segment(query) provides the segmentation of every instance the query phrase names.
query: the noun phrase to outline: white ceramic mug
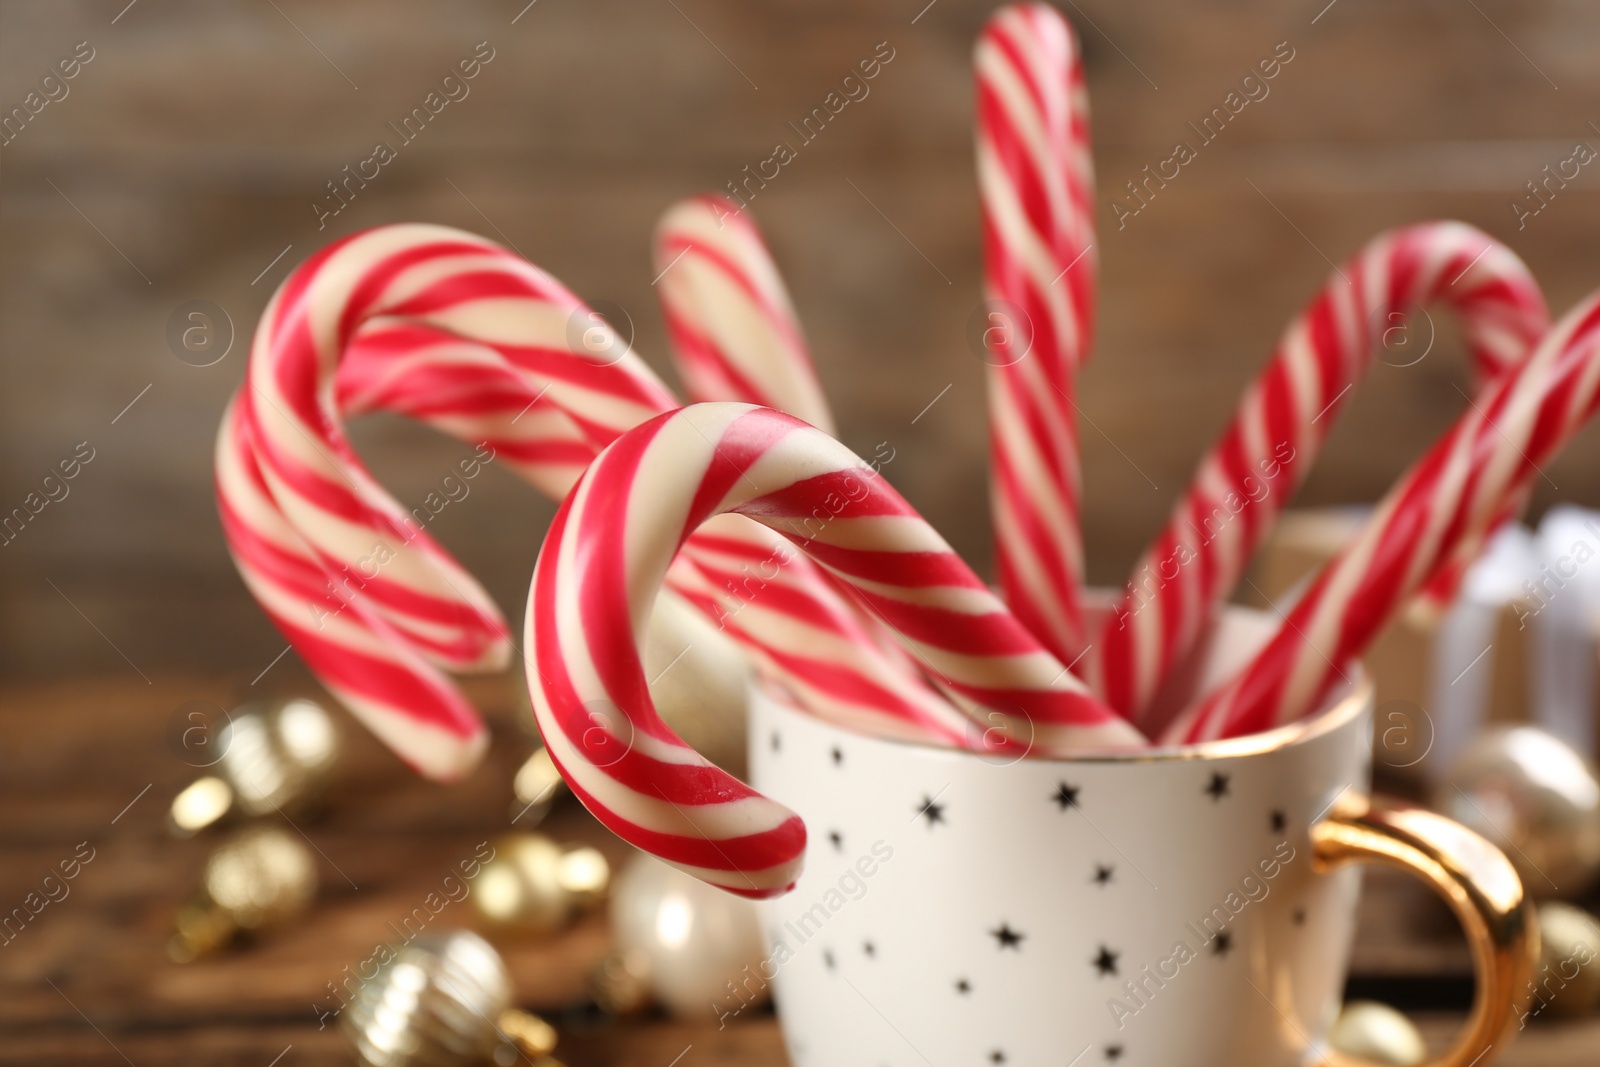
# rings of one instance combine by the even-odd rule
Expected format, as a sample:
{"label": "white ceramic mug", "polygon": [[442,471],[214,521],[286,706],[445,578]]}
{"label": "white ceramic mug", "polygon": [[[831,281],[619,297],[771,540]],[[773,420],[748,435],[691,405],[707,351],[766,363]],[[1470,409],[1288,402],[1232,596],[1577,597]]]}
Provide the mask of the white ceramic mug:
{"label": "white ceramic mug", "polygon": [[[1096,1067],[1287,1067],[1347,1063],[1324,1047],[1341,998],[1360,887],[1355,861],[1395,862],[1428,881],[1453,905],[1471,939],[1478,972],[1476,1009],[1461,1039],[1437,1065],[1487,1064],[1486,1049],[1502,1040],[1530,977],[1538,939],[1513,868],[1489,843],[1435,814],[1370,801],[1371,685],[1358,676],[1305,723],[1242,739],[1118,758],[1013,761],[856,735],[760,694],[753,702],[750,735],[752,783],[801,814],[810,832],[804,871],[793,893],[762,905],[770,952],[761,973],[770,978],[795,1067],[960,1067],[989,1064]],[[1230,673],[1272,628],[1255,613],[1230,609],[1181,685],[1198,692]]]}

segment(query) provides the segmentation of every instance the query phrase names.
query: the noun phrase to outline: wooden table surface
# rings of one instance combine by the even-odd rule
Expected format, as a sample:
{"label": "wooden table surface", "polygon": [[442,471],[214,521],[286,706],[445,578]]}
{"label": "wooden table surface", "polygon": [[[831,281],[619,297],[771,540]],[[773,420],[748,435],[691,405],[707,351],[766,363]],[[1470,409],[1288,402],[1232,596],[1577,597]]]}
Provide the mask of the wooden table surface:
{"label": "wooden table surface", "polygon": [[[505,682],[485,679],[471,687],[479,705],[490,709],[496,737],[487,765],[468,782],[448,789],[415,779],[358,728],[346,729],[343,774],[319,818],[297,822],[318,853],[321,891],[315,910],[296,926],[254,947],[182,967],[168,961],[164,952],[173,910],[192,890],[213,834],[178,842],[164,832],[165,807],[196,772],[169,748],[165,735],[172,711],[191,699],[230,700],[239,690],[234,683],[156,676],[147,684],[111,679],[0,688],[0,900],[9,911],[83,841],[95,851],[63,899],[51,903],[0,950],[0,1064],[294,1066],[352,1063],[336,1027],[320,1028],[314,1006],[347,963],[360,959],[478,843],[509,828],[510,776],[529,746],[514,723]],[[573,1067],[665,1067],[688,1048],[679,1067],[786,1064],[775,1018],[765,1012],[719,1031],[710,1018],[676,1022],[657,1016],[616,1023],[585,1007],[584,978],[610,944],[604,917],[596,915],[554,940],[532,945],[501,941],[522,1006],[550,1014],[563,1028],[562,1056]],[[1352,988],[1415,1009],[1430,1040],[1448,1040],[1469,995],[1469,966],[1459,937],[1404,880],[1370,879]],[[1598,1059],[1599,1019],[1580,1023],[1540,1023],[1521,1036],[1500,1062],[1513,1067],[1572,1067]],[[570,802],[556,810],[542,828],[561,840],[590,840],[620,862],[627,850]],[[439,928],[477,925],[465,901],[437,917]],[[287,660],[277,684],[294,690],[295,670]]]}

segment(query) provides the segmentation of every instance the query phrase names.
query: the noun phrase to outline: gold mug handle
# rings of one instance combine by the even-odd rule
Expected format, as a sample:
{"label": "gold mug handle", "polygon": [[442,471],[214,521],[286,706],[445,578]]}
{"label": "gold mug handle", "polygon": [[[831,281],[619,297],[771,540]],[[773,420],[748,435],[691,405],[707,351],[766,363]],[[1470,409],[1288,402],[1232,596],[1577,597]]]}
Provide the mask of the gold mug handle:
{"label": "gold mug handle", "polygon": [[[1374,862],[1400,868],[1420,878],[1445,900],[1464,929],[1471,948],[1476,978],[1474,1004],[1463,1031],[1448,1052],[1426,1061],[1424,1067],[1484,1067],[1488,1051],[1505,1041],[1515,1016],[1526,1005],[1540,950],[1538,923],[1515,870],[1503,854],[1481,836],[1432,811],[1390,800],[1346,795],[1311,830],[1314,870],[1325,872],[1349,863]],[[1367,1061],[1335,1053],[1325,1061],[1325,1067],[1370,1067]]]}

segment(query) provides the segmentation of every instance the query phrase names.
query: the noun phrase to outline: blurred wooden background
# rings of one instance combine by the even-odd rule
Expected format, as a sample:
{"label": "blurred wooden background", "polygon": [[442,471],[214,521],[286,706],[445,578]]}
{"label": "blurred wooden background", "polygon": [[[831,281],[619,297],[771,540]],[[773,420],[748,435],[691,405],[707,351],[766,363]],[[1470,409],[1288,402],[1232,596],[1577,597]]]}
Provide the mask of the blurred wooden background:
{"label": "blurred wooden background", "polygon": [[[646,358],[667,372],[647,254],[652,223],[674,198],[723,185],[758,160],[882,41],[896,58],[752,203],[788,278],[848,443],[895,446],[890,477],[976,564],[988,567],[981,368],[964,337],[980,295],[978,219],[971,153],[970,43],[990,4],[955,0],[777,2],[505,0],[445,4],[227,0],[0,1],[0,104],[8,113],[81,40],[95,57],[0,153],[0,506],[9,511],[84,440],[96,454],[80,475],[0,555],[0,673],[12,678],[104,673],[135,685],[162,670],[255,675],[284,645],[247,597],[222,547],[210,491],[212,435],[261,308],[289,268],[331,237],[388,221],[437,220],[507,240],[587,297],[626,308]],[[1096,580],[1119,582],[1286,321],[1331,269],[1378,229],[1435,216],[1464,218],[1507,240],[1534,268],[1558,310],[1600,285],[1600,166],[1590,166],[1520,233],[1509,201],[1580,140],[1600,147],[1600,8],[1580,0],[1367,0],[1129,4],[1087,0],[1064,6],[1083,36],[1094,117],[1104,286],[1101,343],[1084,383],[1088,547]],[[1379,366],[1348,412],[1302,499],[1314,503],[1373,499],[1458,411],[1464,368],[1444,336],[1432,356],[1408,370]],[[492,468],[435,528],[516,618],[550,506]],[[1109,203],[1124,181],[1160,158],[1262,58],[1286,41],[1296,57],[1211,146],[1119,233]],[[321,233],[310,205],[482,40],[495,50],[466,99],[452,104]],[[356,431],[364,453],[402,502],[417,503],[461,450],[409,425],[376,421]],[[225,308],[237,334],[227,358],[202,369],[175,359],[164,336],[173,309],[196,298]],[[1590,432],[1548,472],[1563,499],[1600,505],[1600,436]]]}

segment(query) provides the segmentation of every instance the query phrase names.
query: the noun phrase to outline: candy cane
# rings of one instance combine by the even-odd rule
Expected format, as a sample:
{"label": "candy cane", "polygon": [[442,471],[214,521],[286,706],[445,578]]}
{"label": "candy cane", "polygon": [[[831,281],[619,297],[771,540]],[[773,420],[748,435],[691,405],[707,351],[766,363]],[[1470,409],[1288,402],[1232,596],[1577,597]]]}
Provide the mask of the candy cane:
{"label": "candy cane", "polygon": [[977,166],[983,213],[987,315],[985,338],[992,352],[988,375],[993,518],[1001,588],[1014,611],[1056,654],[1073,661],[1085,647],[1081,601],[1084,567],[1080,522],[1081,482],[1076,426],[1075,377],[1089,353],[1096,285],[1092,160],[1089,148],[1087,97],[1075,35],[1057,11],[1040,3],[1002,7],[987,22],[976,48]]}
{"label": "candy cane", "polygon": [[[658,293],[674,359],[691,399],[698,401],[742,401],[785,411],[833,435],[834,424],[783,280],[752,217],[724,196],[706,195],[680,201],[665,213],[657,229],[654,250]],[[876,621],[864,616],[856,629],[904,673],[917,674],[916,668]],[[941,719],[952,709],[924,687],[907,698],[929,705],[929,714]]]}
{"label": "candy cane", "polygon": [[794,884],[805,835],[798,817],[706,762],[662,724],[650,700],[637,643],[657,589],[677,549],[703,521],[732,511],[775,529],[791,542],[773,564],[782,569],[805,553],[851,589],[952,693],[1017,747],[1035,746],[1048,752],[1122,750],[1143,746],[1138,732],[1093,697],[1001,603],[924,520],[866,464],[834,439],[790,416],[740,403],[697,404],[657,418],[625,435],[599,455],[561,506],[536,564],[526,619],[528,678],[537,720],[558,767],[590,810],[624,839],[724,889],[755,897],[776,895]]}
{"label": "candy cane", "polygon": [[[503,667],[511,651],[505,626],[487,595],[369,475],[344,439],[339,412],[328,405],[340,352],[364,321],[381,317],[402,317],[483,340],[524,373],[541,380],[562,411],[584,413],[574,424],[585,434],[611,436],[673,403],[664,388],[632,354],[574,354],[565,338],[579,301],[546,274],[480,238],[439,227],[395,226],[357,235],[321,251],[287,280],[270,303],[255,337],[247,380],[219,440],[218,490],[230,546],[252,589],[301,654],[335,693],[403,756],[430,775],[452,778],[470,766],[484,745],[483,728],[461,694],[435,670]],[[304,587],[308,563],[325,575],[319,591]],[[268,501],[283,521],[273,525],[264,515]]]}
{"label": "candy cane", "polygon": [[588,438],[555,403],[540,403],[538,380],[518,370],[498,350],[427,325],[405,320],[379,319],[362,326],[346,346],[335,379],[335,407],[347,419],[381,411],[410,417],[469,444],[488,443],[498,464],[502,464],[554,500],[565,495],[597,450]]}
{"label": "candy cane", "polygon": [[459,693],[431,663],[446,658],[421,648],[354,596],[345,610],[354,578],[326,566],[279,509],[257,462],[252,427],[243,416],[240,394],[231,401],[225,413],[215,452],[215,482],[223,533],[238,570],[257,601],[322,682],[381,739],[425,774],[449,780],[476,763],[487,743],[487,733]]}
{"label": "candy cane", "polygon": [[1593,294],[1558,323],[1526,362],[1503,373],[1384,498],[1358,538],[1331,561],[1288,614],[1281,629],[1238,676],[1177,719],[1165,736],[1173,742],[1241,735],[1287,722],[1308,713],[1402,605],[1452,554],[1459,543],[1482,537],[1510,501],[1520,500],[1545,463],[1600,409],[1600,293]]}
{"label": "candy cane", "polygon": [[664,213],[655,235],[654,254],[659,302],[688,395],[695,401],[738,400],[782,410],[832,434],[833,422],[785,286],[756,225],[731,200],[710,194],[681,201]]}
{"label": "candy cane", "polygon": [[[344,441],[339,401],[358,411],[384,406],[408,412],[468,439],[506,448],[521,474],[558,495],[599,447],[645,416],[676,405],[664,388],[626,347],[604,335],[596,352],[573,351],[568,324],[588,324],[581,303],[548,276],[488,242],[451,229],[409,226],[370,231],[326,250],[290,277],[264,316],[252,357],[251,380],[225,421],[218,445],[218,494],[226,534],[246,584],[328,687],[406,759],[431,776],[453,778],[472,765],[486,739],[471,706],[433,666],[466,669],[503,665],[509,647],[503,624],[488,597],[371,478]],[[955,714],[923,685],[874,652],[855,624],[820,665],[793,654],[786,662],[805,676],[804,690],[827,714],[931,723],[928,732],[951,741]],[[784,608],[750,615],[751,623],[787,621],[781,639],[815,638],[802,649],[827,645],[815,630],[854,619],[818,573],[792,567],[767,600]],[[347,374],[338,368],[341,351],[353,353]],[[757,640],[759,628],[745,624],[739,634]],[[774,536],[746,523],[757,538]]]}
{"label": "candy cane", "polygon": [[1390,328],[1392,316],[1402,316],[1403,327],[1420,333],[1422,321],[1410,319],[1414,306],[1441,303],[1457,313],[1480,380],[1490,382],[1499,371],[1526,358],[1549,324],[1541,291],[1523,263],[1508,248],[1474,228],[1459,223],[1441,222],[1408,226],[1378,236],[1328,279],[1320,293],[1283,334],[1265,371],[1247,391],[1222,437],[1203,461],[1189,489],[1141,561],[1085,659],[1084,677],[1113,705],[1144,725],[1150,702],[1173,665],[1182,659],[1210,619],[1213,610],[1233,589],[1272,522],[1306,476],[1346,397],[1371,364],[1374,334]]}
{"label": "candy cane", "polygon": [[[807,559],[773,574],[763,573],[781,538],[743,517],[729,516],[699,530],[668,575],[668,585],[744,646],[764,673],[788,688],[807,711],[865,733],[960,746],[975,743],[964,716],[924,681],[899,647],[884,648],[875,627],[832,590],[832,582]],[[535,401],[530,384],[486,347],[414,322],[371,323],[352,339],[338,374],[339,398],[349,412],[383,409],[410,415],[471,443],[485,439],[515,470],[559,500],[597,450],[563,432],[564,416]],[[544,410],[548,426],[532,419]]]}

